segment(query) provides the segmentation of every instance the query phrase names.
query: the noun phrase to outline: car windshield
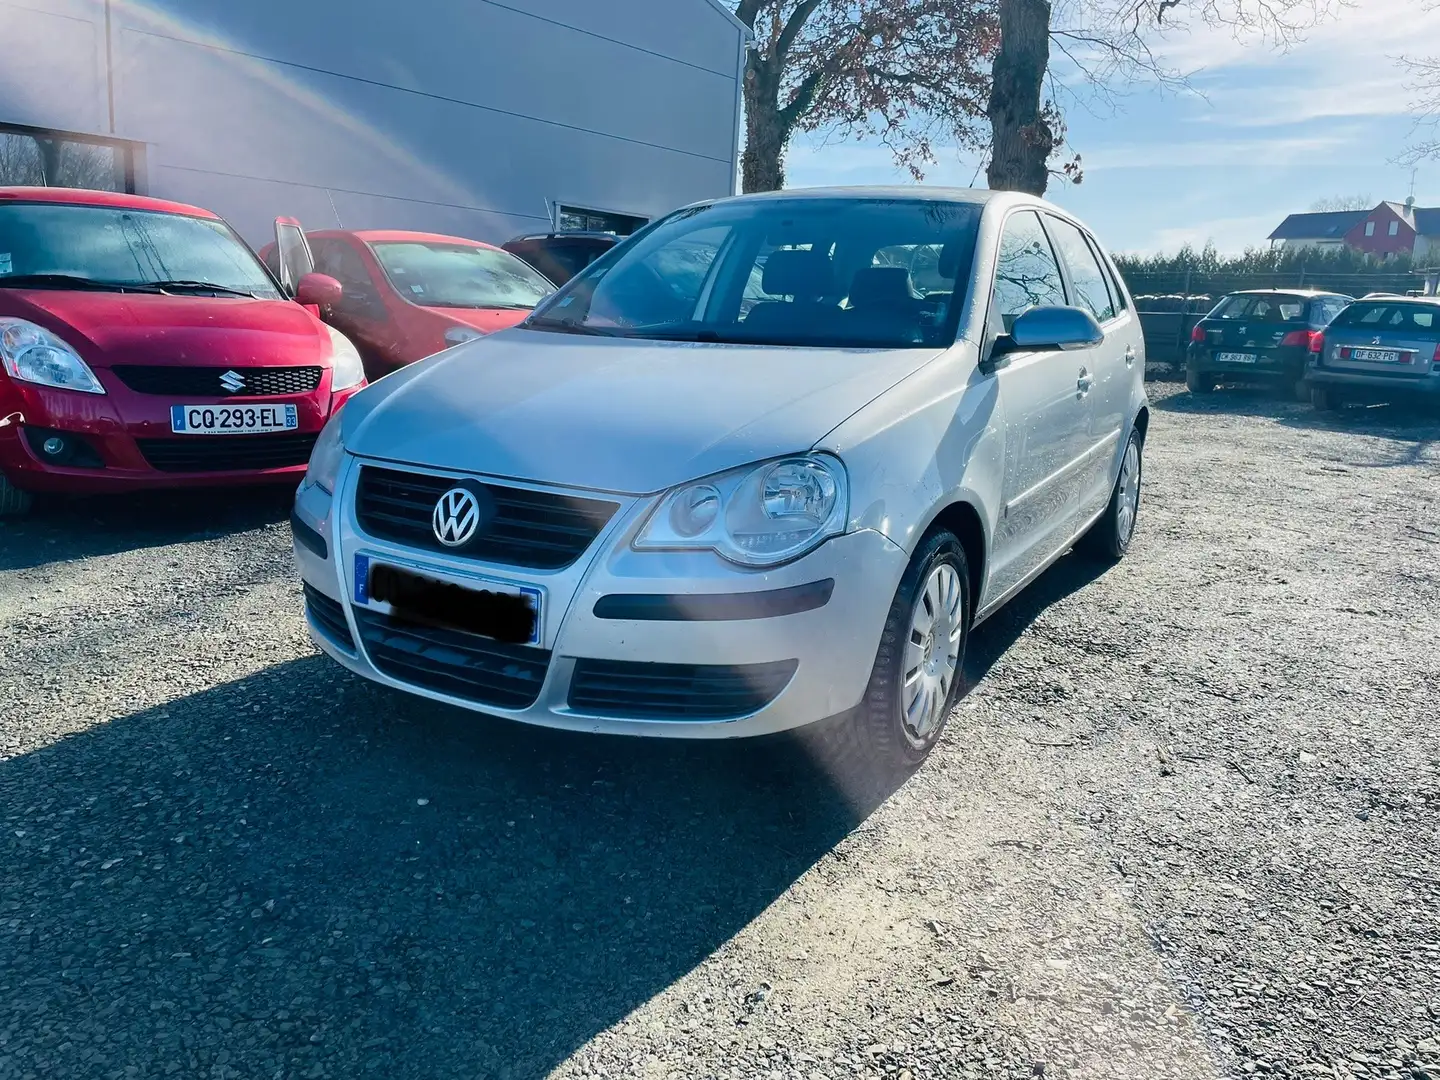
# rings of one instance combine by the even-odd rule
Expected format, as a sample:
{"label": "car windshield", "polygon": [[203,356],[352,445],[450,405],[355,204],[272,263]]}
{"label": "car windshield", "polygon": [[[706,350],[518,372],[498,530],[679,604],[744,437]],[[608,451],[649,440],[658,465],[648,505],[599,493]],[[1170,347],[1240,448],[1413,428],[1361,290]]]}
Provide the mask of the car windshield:
{"label": "car windshield", "polygon": [[179,214],[126,208],[42,203],[7,203],[0,206],[0,287],[7,285],[6,278],[23,279],[27,287],[43,287],[48,276],[56,287],[64,287],[67,279],[83,280],[88,288],[143,287],[172,282],[193,286],[212,285],[219,291],[243,293],[266,299],[279,299],[281,295],[257,258],[223,221]]}
{"label": "car windshield", "polygon": [[1358,301],[1341,312],[1332,323],[1332,327],[1380,331],[1387,330],[1420,332],[1428,335],[1440,330],[1440,305],[1419,303]]}
{"label": "car windshield", "polygon": [[1266,323],[1279,323],[1302,322],[1305,316],[1305,302],[1302,298],[1273,295],[1240,294],[1225,297],[1210,314],[1210,318],[1225,321],[1252,321]]}
{"label": "car windshield", "polygon": [[409,241],[371,244],[372,248],[394,287],[407,299],[420,306],[482,309],[531,309],[554,291],[554,286],[527,263],[507,251],[464,244]]}
{"label": "car windshield", "polygon": [[537,330],[665,340],[855,348],[942,347],[954,342],[959,311],[970,277],[980,205],[968,203],[913,199],[795,197],[715,203],[685,209],[648,228],[597,261],[536,312],[525,326]]}

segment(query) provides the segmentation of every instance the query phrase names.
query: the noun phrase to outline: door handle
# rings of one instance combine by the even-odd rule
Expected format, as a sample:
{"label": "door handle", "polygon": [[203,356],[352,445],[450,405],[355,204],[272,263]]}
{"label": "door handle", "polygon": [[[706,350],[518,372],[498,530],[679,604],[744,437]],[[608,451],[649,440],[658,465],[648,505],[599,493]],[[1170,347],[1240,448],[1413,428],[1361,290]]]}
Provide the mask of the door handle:
{"label": "door handle", "polygon": [[1077,381],[1077,386],[1080,396],[1083,396],[1089,392],[1093,385],[1093,377],[1088,373],[1087,369],[1082,368]]}
{"label": "door handle", "polygon": [[1136,353],[1133,344],[1126,347],[1124,358],[1127,367],[1133,367],[1136,357]]}

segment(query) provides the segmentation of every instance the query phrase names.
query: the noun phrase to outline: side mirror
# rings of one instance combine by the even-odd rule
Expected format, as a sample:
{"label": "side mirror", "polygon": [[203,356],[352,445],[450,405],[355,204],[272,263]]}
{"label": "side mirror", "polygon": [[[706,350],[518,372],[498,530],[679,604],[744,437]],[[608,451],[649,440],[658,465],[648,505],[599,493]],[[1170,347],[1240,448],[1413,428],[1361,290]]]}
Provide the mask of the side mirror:
{"label": "side mirror", "polygon": [[1007,363],[1010,353],[1082,349],[1103,344],[1104,334],[1096,320],[1086,311],[1073,307],[1053,305],[1030,308],[1016,319],[1009,334],[998,336],[986,357],[981,358],[980,371],[989,375]]}
{"label": "side mirror", "polygon": [[340,282],[331,276],[312,272],[300,278],[296,290],[295,300],[303,305],[325,308],[337,305],[342,298],[343,288]]}
{"label": "side mirror", "polygon": [[1094,347],[1104,343],[1104,334],[1096,320],[1087,312],[1079,308],[1063,306],[1043,306],[1030,309],[1017,318],[1009,335],[1015,351],[1067,350]]}

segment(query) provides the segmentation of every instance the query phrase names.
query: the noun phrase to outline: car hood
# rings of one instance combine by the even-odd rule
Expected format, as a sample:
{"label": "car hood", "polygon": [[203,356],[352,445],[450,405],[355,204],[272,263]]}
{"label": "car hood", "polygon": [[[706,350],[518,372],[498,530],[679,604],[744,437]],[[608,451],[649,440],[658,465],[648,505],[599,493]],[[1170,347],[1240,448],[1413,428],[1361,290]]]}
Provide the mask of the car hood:
{"label": "car hood", "polygon": [[326,361],[332,349],[323,325],[301,306],[290,301],[49,290],[4,291],[1,311],[42,324],[74,346],[91,365],[106,366],[125,363],[229,366],[314,365]]}
{"label": "car hood", "polygon": [[346,405],[342,431],[348,450],[361,456],[558,485],[638,494],[658,491],[695,478],[768,457],[807,449],[849,416],[940,353],[934,349],[883,351],[697,344],[579,337],[514,329],[446,351],[382,379]]}

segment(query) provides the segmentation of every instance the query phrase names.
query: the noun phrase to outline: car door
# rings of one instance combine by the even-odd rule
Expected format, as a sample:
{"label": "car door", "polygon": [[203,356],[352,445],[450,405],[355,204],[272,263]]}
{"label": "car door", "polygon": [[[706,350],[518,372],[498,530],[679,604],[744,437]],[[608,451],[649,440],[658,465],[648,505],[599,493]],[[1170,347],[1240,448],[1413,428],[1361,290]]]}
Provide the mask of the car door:
{"label": "car door", "polygon": [[1089,390],[1080,391],[1089,407],[1089,429],[1083,454],[1076,463],[1079,506],[1077,526],[1085,526],[1106,508],[1114,481],[1112,473],[1131,400],[1137,354],[1128,320],[1117,309],[1116,298],[1091,240],[1076,224],[1052,214],[1045,214],[1044,221],[1062,263],[1071,305],[1090,311],[1106,335],[1102,345],[1069,353],[1085,368],[1079,378],[1092,380]]}
{"label": "car door", "polygon": [[[1086,382],[1089,362],[1072,351],[1007,352],[991,363],[998,386],[998,408],[1003,419],[1005,452],[1002,498],[992,552],[988,596],[998,596],[1018,585],[1071,542],[1078,519],[1080,486],[1075,465],[1090,445],[1091,419]],[[1065,304],[1064,282],[1054,250],[1035,210],[1014,211],[1005,222],[999,245],[989,315],[992,337],[1008,334],[1016,318],[1032,307]]]}
{"label": "car door", "polygon": [[279,217],[275,219],[275,248],[276,268],[282,285],[290,296],[294,297],[300,279],[314,270],[314,260],[304,231],[299,221],[293,218]]}
{"label": "car door", "polygon": [[340,302],[326,312],[326,318],[356,344],[364,361],[368,377],[377,379],[405,361],[395,355],[395,332],[392,318],[373,273],[351,241],[344,236],[314,237],[311,242],[317,270],[339,280],[343,290]]}

